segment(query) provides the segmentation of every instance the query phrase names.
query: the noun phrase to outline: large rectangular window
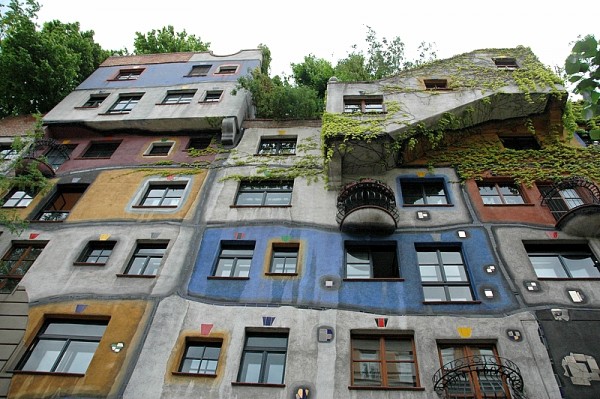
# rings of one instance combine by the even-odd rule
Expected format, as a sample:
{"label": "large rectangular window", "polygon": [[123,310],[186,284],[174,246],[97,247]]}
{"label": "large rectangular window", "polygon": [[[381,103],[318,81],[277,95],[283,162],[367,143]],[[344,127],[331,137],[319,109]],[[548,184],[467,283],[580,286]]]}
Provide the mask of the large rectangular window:
{"label": "large rectangular window", "polygon": [[401,180],[400,184],[401,186],[402,196],[404,205],[445,205],[449,204],[448,196],[446,190],[444,182],[442,179],[418,179],[414,180]]}
{"label": "large rectangular window", "polygon": [[121,142],[92,142],[84,153],[81,157],[84,158],[110,158],[119,146]]}
{"label": "large rectangular window", "polygon": [[68,217],[72,209],[77,203],[87,188],[87,185],[73,184],[75,185],[62,185],[58,186],[56,192],[46,204],[41,212],[37,216],[35,219],[39,221],[55,221],[53,222],[63,221]]}
{"label": "large rectangular window", "polygon": [[169,91],[163,100],[161,104],[189,104],[195,94],[196,90],[183,90],[181,91]]}
{"label": "large rectangular window", "polygon": [[344,113],[381,113],[385,112],[382,96],[374,96],[362,97],[344,96]]}
{"label": "large rectangular window", "polygon": [[413,339],[409,336],[392,336],[357,334],[352,334],[352,375],[351,386],[389,387],[387,388],[419,387],[417,361]]}
{"label": "large rectangular window", "polygon": [[85,374],[107,326],[107,321],[59,320],[51,320],[46,322],[37,336],[25,359],[21,362],[18,369],[26,371]]}
{"label": "large rectangular window", "polygon": [[9,192],[10,193],[4,197],[2,207],[5,208],[22,208],[26,207],[30,204],[34,197],[27,191],[23,190],[14,189]]}
{"label": "large rectangular window", "polygon": [[167,249],[167,243],[150,243],[146,244],[138,244],[126,270],[126,275],[155,276],[157,273]]}
{"label": "large rectangular window", "polygon": [[393,278],[399,278],[399,270],[398,261],[395,243],[375,243],[371,244],[353,243],[346,243],[346,278],[350,279]]}
{"label": "large rectangular window", "polygon": [[214,275],[216,277],[235,277],[246,278],[248,277],[253,256],[255,244],[252,240],[244,242],[222,243],[221,248]]}
{"label": "large rectangular window", "polygon": [[520,190],[516,184],[510,183],[500,183],[485,182],[481,183],[478,183],[479,192],[483,202],[486,205],[507,205],[524,204],[525,202]]}
{"label": "large rectangular window", "polygon": [[288,333],[254,333],[248,332],[246,338],[238,378],[238,382],[246,383],[269,384],[283,384],[288,340]]}
{"label": "large rectangular window", "polygon": [[46,244],[43,243],[21,243],[13,245],[3,257],[0,263],[0,293],[11,293],[17,286],[25,274],[41,253]]}
{"label": "large rectangular window", "polygon": [[578,244],[550,243],[548,244],[525,244],[525,248],[535,272],[539,278],[563,278],[567,279],[586,278],[600,278],[600,264],[598,260],[591,251],[588,245],[584,244]]}
{"label": "large rectangular window", "polygon": [[297,140],[296,138],[286,139],[271,139],[263,138],[261,140],[258,152],[258,155],[296,155],[296,146]]}
{"label": "large rectangular window", "polygon": [[163,184],[151,183],[141,200],[138,206],[143,207],[177,207],[181,202],[185,192],[186,184]]}
{"label": "large rectangular window", "polygon": [[113,104],[107,112],[110,113],[123,113],[130,112],[141,99],[143,94],[135,94],[133,95],[120,95],[116,102]]}
{"label": "large rectangular window", "polygon": [[293,181],[242,181],[240,184],[235,204],[239,206],[290,206],[291,200],[293,185]]}
{"label": "large rectangular window", "polygon": [[461,252],[458,248],[437,248],[417,247],[417,254],[424,295],[425,302],[450,302],[473,301],[473,297],[466,267]]}

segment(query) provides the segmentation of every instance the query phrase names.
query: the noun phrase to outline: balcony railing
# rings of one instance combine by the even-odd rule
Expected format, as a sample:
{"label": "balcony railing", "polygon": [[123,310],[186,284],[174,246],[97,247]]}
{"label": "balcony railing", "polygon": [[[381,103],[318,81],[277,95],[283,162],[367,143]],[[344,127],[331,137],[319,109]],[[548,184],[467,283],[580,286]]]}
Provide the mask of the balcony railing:
{"label": "balcony railing", "polygon": [[433,376],[434,389],[443,399],[502,399],[526,399],[523,389],[523,380],[518,366],[510,360],[489,355],[479,355],[454,360],[443,365]]}
{"label": "balcony railing", "polygon": [[540,185],[538,186],[542,194],[541,204],[548,207],[553,216],[557,221],[573,210],[582,206],[592,204],[600,204],[600,188],[586,178],[580,177],[572,177],[567,179],[562,180],[551,185]]}
{"label": "balcony railing", "polygon": [[362,179],[348,184],[343,188],[338,196],[336,221],[342,226],[346,217],[357,210],[366,209],[373,209],[380,210],[388,214],[393,221],[396,228],[399,220],[399,214],[393,190],[386,184],[377,180],[371,179]]}

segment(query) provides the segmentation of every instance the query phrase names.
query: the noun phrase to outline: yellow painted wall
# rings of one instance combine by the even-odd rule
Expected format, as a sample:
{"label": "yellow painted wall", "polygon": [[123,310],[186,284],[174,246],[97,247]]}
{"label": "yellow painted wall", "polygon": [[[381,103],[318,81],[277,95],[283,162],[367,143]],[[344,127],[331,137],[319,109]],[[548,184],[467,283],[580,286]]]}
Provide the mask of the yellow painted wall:
{"label": "yellow painted wall", "polygon": [[[108,325],[91,362],[84,376],[63,375],[48,373],[22,372],[15,373],[12,379],[8,397],[18,399],[40,399],[73,395],[99,397],[114,397],[123,381],[126,367],[132,360],[132,354],[140,342],[142,333],[150,315],[152,303],[144,301],[112,301],[80,300],[82,301],[65,302],[31,307],[29,314],[29,319],[24,341],[25,348],[29,347],[46,320],[52,318],[70,318],[77,319],[110,318]],[[123,342],[126,346],[118,353],[111,351],[111,343]],[[76,304],[88,305],[82,312],[76,313]]]}

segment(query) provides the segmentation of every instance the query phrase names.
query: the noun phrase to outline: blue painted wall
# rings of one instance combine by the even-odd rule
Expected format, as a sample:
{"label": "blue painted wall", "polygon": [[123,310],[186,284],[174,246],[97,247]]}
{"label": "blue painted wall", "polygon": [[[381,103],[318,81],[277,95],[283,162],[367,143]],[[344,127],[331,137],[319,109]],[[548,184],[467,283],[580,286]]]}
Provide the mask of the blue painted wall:
{"label": "blue painted wall", "polygon": [[[375,242],[380,240],[376,238],[351,236],[340,233],[307,228],[289,228],[277,226],[261,227],[216,228],[205,231],[193,273],[188,288],[189,295],[203,300],[237,304],[287,305],[316,308],[332,308],[391,314],[417,313],[422,314],[497,314],[518,308],[516,300],[500,271],[484,229],[467,229],[468,238],[457,238],[456,230],[433,233],[402,233],[384,237],[386,241],[396,241],[402,281],[343,281],[345,270],[344,241]],[[475,299],[481,303],[424,304],[415,244],[457,245],[461,247]],[[220,242],[234,240],[237,234],[243,234],[242,240],[255,241],[255,248],[248,280],[211,279],[220,251]],[[265,258],[273,241],[284,242],[289,239],[302,241],[302,260],[298,276],[265,276]],[[340,284],[337,289],[325,288],[322,282],[326,276]],[[493,299],[485,298],[482,293],[483,287],[492,289],[495,294]],[[496,274],[485,273],[484,267],[491,264],[496,265]]]}

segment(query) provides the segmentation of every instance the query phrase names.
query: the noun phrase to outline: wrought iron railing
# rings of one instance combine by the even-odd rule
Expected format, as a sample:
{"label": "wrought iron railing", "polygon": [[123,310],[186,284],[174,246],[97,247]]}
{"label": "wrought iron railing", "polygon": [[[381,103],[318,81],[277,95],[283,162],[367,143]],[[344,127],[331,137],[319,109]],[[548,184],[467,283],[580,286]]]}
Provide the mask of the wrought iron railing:
{"label": "wrought iron railing", "polygon": [[433,376],[434,389],[444,399],[470,398],[475,399],[525,399],[523,380],[518,366],[510,360],[490,355],[478,355],[454,360],[443,365]]}
{"label": "wrought iron railing", "polygon": [[399,222],[399,214],[393,190],[389,186],[382,182],[374,179],[365,178],[358,181],[350,183],[343,187],[337,199],[337,211],[336,220],[340,226],[347,215],[359,209],[368,208],[377,208],[382,210],[389,214],[394,220],[396,224]]}
{"label": "wrought iron railing", "polygon": [[583,177],[571,177],[557,182],[551,185],[539,185],[538,187],[542,193],[541,204],[548,207],[555,219],[558,220],[563,216],[579,206],[591,204],[600,204],[600,188],[589,180]]}

